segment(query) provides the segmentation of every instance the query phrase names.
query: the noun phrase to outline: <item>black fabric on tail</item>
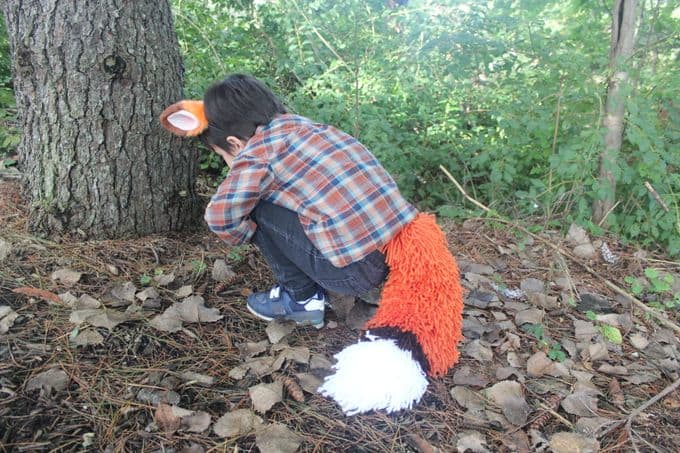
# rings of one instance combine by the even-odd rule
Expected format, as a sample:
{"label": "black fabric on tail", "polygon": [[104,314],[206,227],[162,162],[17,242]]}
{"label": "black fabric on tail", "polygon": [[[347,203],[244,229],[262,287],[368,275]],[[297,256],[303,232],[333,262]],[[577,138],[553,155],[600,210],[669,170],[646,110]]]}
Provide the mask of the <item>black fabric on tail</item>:
{"label": "black fabric on tail", "polygon": [[367,334],[374,335],[382,339],[391,339],[395,340],[396,344],[399,348],[410,352],[414,360],[419,363],[424,373],[428,373],[429,369],[429,364],[417,339],[413,333],[407,331],[403,331],[395,327],[388,327],[372,328],[366,332],[363,333],[362,338],[363,341],[369,341],[366,337]]}

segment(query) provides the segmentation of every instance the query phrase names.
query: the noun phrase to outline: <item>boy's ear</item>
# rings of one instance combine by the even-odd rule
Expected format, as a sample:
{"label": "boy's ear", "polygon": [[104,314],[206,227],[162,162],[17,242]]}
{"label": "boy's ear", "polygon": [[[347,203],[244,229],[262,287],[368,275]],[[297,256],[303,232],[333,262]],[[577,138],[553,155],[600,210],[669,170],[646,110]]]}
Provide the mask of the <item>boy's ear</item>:
{"label": "boy's ear", "polygon": [[162,113],[160,117],[160,122],[164,128],[175,135],[192,137],[199,135],[208,128],[208,122],[205,114],[203,101],[191,100],[182,100],[166,108]]}

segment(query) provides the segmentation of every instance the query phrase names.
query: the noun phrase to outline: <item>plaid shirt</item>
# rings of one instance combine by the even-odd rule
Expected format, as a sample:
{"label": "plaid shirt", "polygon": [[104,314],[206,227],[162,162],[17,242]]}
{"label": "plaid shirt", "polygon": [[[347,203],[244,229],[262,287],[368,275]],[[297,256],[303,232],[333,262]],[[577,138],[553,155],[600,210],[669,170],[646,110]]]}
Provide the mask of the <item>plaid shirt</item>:
{"label": "plaid shirt", "polygon": [[259,200],[263,199],[296,212],[309,239],[335,267],[342,267],[359,260],[388,243],[395,234],[415,217],[417,210],[402,197],[394,181],[370,152],[353,137],[331,126],[315,123],[306,118],[291,114],[278,115],[267,125],[258,127],[254,135],[234,160],[230,171],[207,207],[205,219],[211,230],[226,242],[235,245],[249,241],[257,226],[249,217]]}

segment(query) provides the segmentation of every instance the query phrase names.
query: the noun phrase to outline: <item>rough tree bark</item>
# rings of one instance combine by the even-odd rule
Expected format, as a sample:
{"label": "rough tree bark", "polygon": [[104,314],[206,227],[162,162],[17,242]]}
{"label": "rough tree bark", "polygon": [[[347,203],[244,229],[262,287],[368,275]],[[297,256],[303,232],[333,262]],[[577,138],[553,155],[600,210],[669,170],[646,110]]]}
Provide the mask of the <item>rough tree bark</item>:
{"label": "rough tree bark", "polygon": [[603,223],[614,206],[616,189],[616,168],[623,139],[625,107],[625,87],[629,78],[625,65],[626,61],[633,53],[636,32],[637,6],[637,0],[615,0],[612,17],[612,31],[610,57],[610,74],[605,107],[605,117],[603,123],[605,131],[604,149],[600,157],[599,184],[607,192],[594,201],[593,208],[593,218],[596,223]]}
{"label": "rough tree bark", "polygon": [[168,0],[70,0],[3,0],[3,11],[7,24],[13,60],[15,94],[23,126],[23,135],[19,151],[27,195],[30,200],[29,229],[35,233],[48,236],[72,232],[94,238],[124,237],[180,229],[196,219],[195,186],[196,149],[162,130],[157,119],[164,107],[181,98],[183,70]]}

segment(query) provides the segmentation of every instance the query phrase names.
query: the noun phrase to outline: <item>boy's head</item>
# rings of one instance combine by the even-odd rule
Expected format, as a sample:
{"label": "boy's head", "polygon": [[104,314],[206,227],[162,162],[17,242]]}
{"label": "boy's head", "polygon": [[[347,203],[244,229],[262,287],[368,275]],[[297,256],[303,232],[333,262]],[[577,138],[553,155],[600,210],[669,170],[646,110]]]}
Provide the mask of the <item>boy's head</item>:
{"label": "boy's head", "polygon": [[260,81],[250,76],[242,74],[233,74],[223,80],[212,85],[206,92],[204,96],[204,107],[209,126],[204,135],[209,145],[229,151],[233,147],[227,137],[236,137],[244,142],[253,136],[257,127],[269,123],[278,114],[287,113],[287,110],[281,101]]}

